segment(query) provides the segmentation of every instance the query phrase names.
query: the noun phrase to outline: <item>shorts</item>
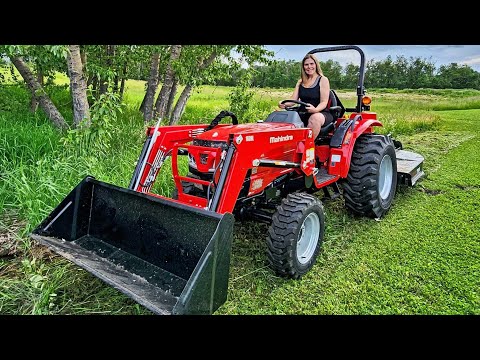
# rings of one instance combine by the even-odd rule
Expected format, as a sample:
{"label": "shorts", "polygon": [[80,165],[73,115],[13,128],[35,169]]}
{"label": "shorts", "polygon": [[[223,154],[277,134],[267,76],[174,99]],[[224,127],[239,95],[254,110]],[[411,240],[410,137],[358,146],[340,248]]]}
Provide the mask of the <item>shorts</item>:
{"label": "shorts", "polygon": [[[332,122],[333,122],[333,115],[328,111],[324,111],[326,110],[320,112],[325,116],[325,122],[322,127],[324,127]],[[313,114],[306,112],[299,112],[300,117],[305,126],[309,125],[308,124],[308,121],[309,117]]]}

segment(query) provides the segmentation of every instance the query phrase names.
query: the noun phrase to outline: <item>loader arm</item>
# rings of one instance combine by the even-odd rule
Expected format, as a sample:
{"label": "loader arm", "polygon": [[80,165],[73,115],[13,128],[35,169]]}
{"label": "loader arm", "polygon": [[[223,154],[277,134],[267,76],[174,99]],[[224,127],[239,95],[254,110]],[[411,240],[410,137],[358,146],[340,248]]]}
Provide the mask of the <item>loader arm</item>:
{"label": "loader arm", "polygon": [[134,183],[133,190],[144,193],[149,193],[154,183],[156,177],[164,161],[171,153],[175,145],[182,144],[192,141],[195,137],[204,132],[206,125],[192,125],[170,126],[161,127],[157,129],[153,127],[147,128],[147,138],[146,142],[147,148],[143,153],[138,162],[134,177],[138,178],[136,182],[132,181]]}

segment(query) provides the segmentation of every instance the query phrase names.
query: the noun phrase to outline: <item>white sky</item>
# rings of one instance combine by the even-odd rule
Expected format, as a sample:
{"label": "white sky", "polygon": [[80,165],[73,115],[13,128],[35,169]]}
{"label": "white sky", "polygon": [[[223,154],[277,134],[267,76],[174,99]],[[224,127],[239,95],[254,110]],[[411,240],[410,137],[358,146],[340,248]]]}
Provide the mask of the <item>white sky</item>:
{"label": "white sky", "polygon": [[[372,59],[377,61],[384,60],[389,54],[394,61],[398,56],[403,56],[409,59],[419,57],[433,63],[437,69],[442,65],[447,65],[451,63],[456,63],[460,65],[468,65],[473,69],[480,72],[480,45],[356,45],[364,51],[366,63]],[[339,46],[337,45],[266,45],[266,48],[275,52],[275,59],[291,60],[300,61],[307,52],[314,49],[329,46]],[[359,55],[356,50],[343,51],[320,53],[316,54],[319,59],[323,61],[330,59],[339,61],[342,66],[348,63],[359,64]]]}

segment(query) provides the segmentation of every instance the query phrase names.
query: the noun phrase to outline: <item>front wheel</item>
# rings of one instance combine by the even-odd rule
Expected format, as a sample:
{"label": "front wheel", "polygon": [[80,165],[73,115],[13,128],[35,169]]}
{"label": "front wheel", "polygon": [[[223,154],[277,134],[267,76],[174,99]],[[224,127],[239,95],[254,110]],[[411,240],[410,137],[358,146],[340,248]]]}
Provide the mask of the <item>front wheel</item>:
{"label": "front wheel", "polygon": [[312,268],[322,245],[325,227],[325,215],[322,202],[314,196],[306,193],[293,193],[284,198],[281,204],[277,209],[272,218],[272,223],[268,231],[267,242],[267,256],[271,267],[279,276],[298,279]]}
{"label": "front wheel", "polygon": [[397,165],[395,148],[392,139],[388,136],[373,134],[363,134],[356,141],[352,155],[350,169],[344,187],[344,196],[346,206],[355,213],[361,215],[374,218],[382,218],[391,207],[395,193],[397,184]]}

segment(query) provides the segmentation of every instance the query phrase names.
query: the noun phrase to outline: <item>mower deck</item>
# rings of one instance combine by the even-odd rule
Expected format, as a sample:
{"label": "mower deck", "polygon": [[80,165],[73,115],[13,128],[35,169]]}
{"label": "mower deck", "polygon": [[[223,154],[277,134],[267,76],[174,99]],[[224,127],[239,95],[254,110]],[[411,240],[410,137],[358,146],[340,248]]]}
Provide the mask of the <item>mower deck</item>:
{"label": "mower deck", "polygon": [[397,172],[401,179],[402,183],[407,185],[412,186],[420,179],[426,175],[423,171],[423,163],[424,159],[423,156],[413,152],[404,150],[396,150],[397,164]]}

